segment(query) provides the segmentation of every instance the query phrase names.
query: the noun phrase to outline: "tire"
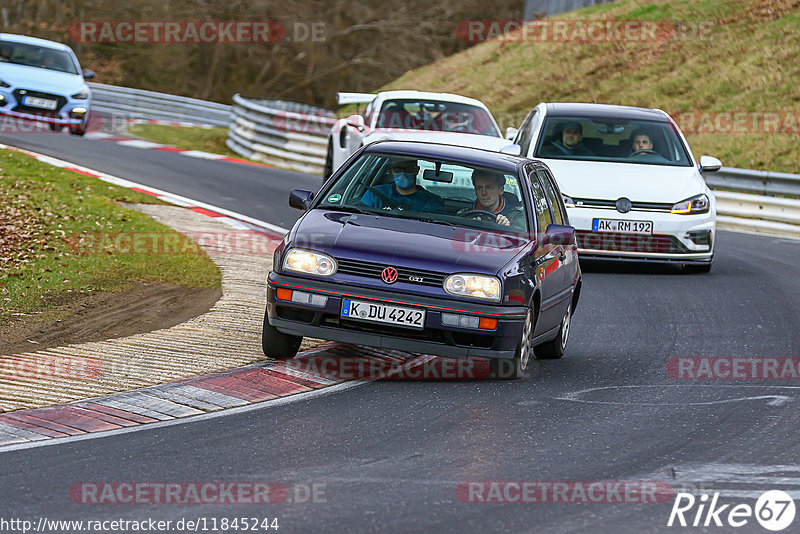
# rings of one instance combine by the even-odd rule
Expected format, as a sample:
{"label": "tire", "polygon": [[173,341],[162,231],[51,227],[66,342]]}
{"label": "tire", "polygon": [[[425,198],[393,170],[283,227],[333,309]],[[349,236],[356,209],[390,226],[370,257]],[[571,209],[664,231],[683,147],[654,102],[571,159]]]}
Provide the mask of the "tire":
{"label": "tire", "polygon": [[275,359],[286,359],[293,358],[297,354],[303,338],[300,336],[296,336],[283,333],[279,331],[269,323],[268,314],[265,312],[262,334],[262,350],[265,356]]}
{"label": "tire", "polygon": [[329,139],[328,145],[323,173],[323,184],[329,179],[333,172],[332,166],[333,164],[332,143]]}
{"label": "tire", "polygon": [[538,359],[559,359],[564,355],[570,332],[572,312],[572,304],[570,303],[560,325],[558,335],[552,340],[536,346],[534,350],[535,357]]}
{"label": "tire", "polygon": [[70,134],[78,136],[84,136],[87,131],[87,127],[85,125],[76,128],[70,127]]}
{"label": "tire", "polygon": [[516,380],[522,378],[529,366],[533,350],[531,343],[535,322],[532,311],[529,308],[526,318],[520,340],[513,359],[491,359],[491,377],[496,379],[511,380]]}
{"label": "tire", "polygon": [[54,123],[48,123],[51,130],[55,132],[61,132],[61,131],[63,127],[62,125]]}

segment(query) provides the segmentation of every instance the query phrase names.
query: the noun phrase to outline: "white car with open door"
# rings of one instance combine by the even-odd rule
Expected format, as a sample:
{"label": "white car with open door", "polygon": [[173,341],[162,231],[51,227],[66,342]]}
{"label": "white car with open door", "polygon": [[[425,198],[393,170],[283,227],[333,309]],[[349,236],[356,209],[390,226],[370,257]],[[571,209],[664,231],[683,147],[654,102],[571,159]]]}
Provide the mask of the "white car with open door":
{"label": "white car with open door", "polygon": [[661,110],[612,105],[565,103],[541,103],[530,112],[519,129],[507,132],[520,147],[522,155],[544,161],[551,169],[563,195],[570,222],[575,228],[581,259],[676,263],[697,271],[708,272],[711,268],[715,242],[716,220],[716,202],[701,173],[719,170],[722,164],[718,159],[706,155],[696,161],[683,134],[669,115]]}
{"label": "white car with open door", "polygon": [[518,153],[516,147],[501,135],[498,125],[486,106],[478,100],[454,94],[426,92],[412,90],[383,91],[377,94],[357,93],[338,93],[338,105],[367,104],[364,114],[354,114],[337,121],[329,136],[323,181],[327,180],[344,162],[362,146],[378,140],[414,140],[508,152],[512,154]]}

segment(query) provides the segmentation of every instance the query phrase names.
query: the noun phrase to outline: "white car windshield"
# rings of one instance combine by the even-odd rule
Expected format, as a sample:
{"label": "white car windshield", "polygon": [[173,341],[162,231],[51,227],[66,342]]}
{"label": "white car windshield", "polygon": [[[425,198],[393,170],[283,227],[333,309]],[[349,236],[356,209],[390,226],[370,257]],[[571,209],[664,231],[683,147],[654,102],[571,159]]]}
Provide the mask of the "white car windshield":
{"label": "white car windshield", "polygon": [[0,63],[9,63],[63,72],[71,74],[79,74],[76,66],[71,56],[65,51],[47,47],[9,41],[0,41]]}
{"label": "white car windshield", "polygon": [[555,159],[606,161],[654,165],[679,166],[691,166],[688,152],[672,124],[667,122],[587,117],[572,117],[556,116],[546,120],[535,151],[535,157]]}
{"label": "white car windshield", "polygon": [[487,111],[479,107],[467,104],[445,101],[417,99],[394,99],[383,102],[377,121],[377,128],[381,130],[419,130],[449,132],[467,133],[500,137],[499,133]]}
{"label": "white car windshield", "polygon": [[364,154],[351,164],[326,193],[318,208],[369,213],[385,216],[503,232],[528,231],[526,209],[518,177],[514,174],[489,168],[478,168],[465,164],[447,163],[408,156],[394,156],[374,154]]}

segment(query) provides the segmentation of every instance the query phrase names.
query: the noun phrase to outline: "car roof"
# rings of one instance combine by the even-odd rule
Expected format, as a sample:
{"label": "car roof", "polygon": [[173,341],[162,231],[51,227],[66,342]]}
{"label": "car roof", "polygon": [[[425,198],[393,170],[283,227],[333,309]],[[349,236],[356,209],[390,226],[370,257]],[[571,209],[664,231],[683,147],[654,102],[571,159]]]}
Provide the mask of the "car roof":
{"label": "car roof", "polygon": [[416,98],[420,99],[437,100],[473,105],[482,108],[487,108],[480,100],[460,95],[448,93],[429,92],[413,90],[393,90],[380,92],[377,96],[382,100],[403,99],[407,98],[412,99]]}
{"label": "car roof", "polygon": [[25,44],[40,46],[67,51],[71,50],[70,47],[62,43],[29,36],[16,34],[0,33],[0,40]]}
{"label": "car roof", "polygon": [[630,120],[647,120],[665,122],[669,122],[669,116],[661,110],[627,106],[603,104],[583,103],[546,103],[546,116],[583,116],[595,118],[608,118]]}
{"label": "car roof", "polygon": [[366,146],[365,152],[395,155],[411,156],[428,159],[440,159],[464,163],[471,166],[492,168],[515,175],[520,163],[533,161],[528,159],[503,153],[475,148],[419,141],[399,141],[387,140],[372,143]]}

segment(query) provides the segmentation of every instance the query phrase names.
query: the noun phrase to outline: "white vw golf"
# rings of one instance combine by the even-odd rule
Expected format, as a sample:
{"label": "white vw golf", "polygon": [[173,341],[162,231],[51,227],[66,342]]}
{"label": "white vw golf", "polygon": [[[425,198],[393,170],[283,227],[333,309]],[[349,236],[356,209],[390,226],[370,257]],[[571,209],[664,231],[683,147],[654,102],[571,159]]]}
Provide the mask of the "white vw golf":
{"label": "white vw golf", "polygon": [[529,113],[518,131],[510,127],[506,133],[521,147],[522,155],[544,161],[552,170],[564,197],[571,225],[575,226],[581,258],[676,263],[705,273],[711,269],[716,231],[716,201],[700,173],[717,171],[722,165],[718,159],[706,155],[696,161],[683,134],[669,115],[661,110],[597,104],[541,103]]}

